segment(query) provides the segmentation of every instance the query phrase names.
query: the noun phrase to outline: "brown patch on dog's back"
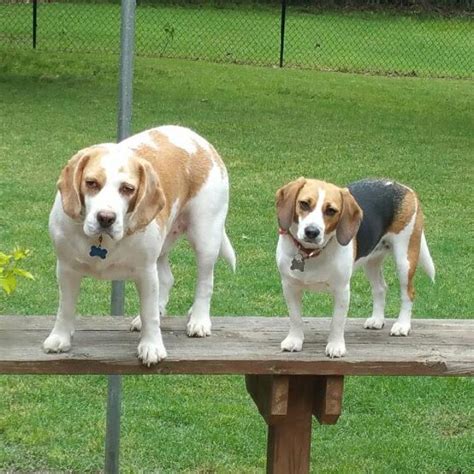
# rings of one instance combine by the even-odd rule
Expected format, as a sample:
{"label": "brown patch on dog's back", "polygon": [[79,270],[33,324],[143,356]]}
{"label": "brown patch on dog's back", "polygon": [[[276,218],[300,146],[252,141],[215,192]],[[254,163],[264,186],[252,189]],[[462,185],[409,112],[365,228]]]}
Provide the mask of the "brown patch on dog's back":
{"label": "brown patch on dog's back", "polygon": [[417,209],[417,198],[415,192],[408,189],[402,200],[399,206],[395,211],[395,215],[391,224],[387,231],[397,234],[399,233],[408,225]]}
{"label": "brown patch on dog's back", "polygon": [[[165,134],[155,130],[150,132],[150,136],[156,148],[150,145],[141,145],[135,151],[137,156],[148,161],[157,173],[166,198],[166,204],[157,217],[163,225],[168,220],[173,204],[179,199],[180,207],[183,208],[187,202],[197,194],[205,182],[214,163],[219,164],[215,159],[211,159],[210,152],[196,144],[196,152],[190,153],[172,143]],[[220,166],[225,169],[222,161]]]}

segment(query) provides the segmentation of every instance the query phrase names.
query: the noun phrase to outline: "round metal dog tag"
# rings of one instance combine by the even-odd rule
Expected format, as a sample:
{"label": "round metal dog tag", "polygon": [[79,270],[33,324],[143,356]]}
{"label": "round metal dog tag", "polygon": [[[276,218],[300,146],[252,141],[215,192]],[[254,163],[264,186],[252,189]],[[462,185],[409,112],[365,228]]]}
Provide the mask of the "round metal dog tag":
{"label": "round metal dog tag", "polygon": [[304,271],[305,265],[305,261],[303,256],[299,253],[297,253],[293,259],[291,263],[291,265],[290,269],[293,270],[298,270],[302,272]]}

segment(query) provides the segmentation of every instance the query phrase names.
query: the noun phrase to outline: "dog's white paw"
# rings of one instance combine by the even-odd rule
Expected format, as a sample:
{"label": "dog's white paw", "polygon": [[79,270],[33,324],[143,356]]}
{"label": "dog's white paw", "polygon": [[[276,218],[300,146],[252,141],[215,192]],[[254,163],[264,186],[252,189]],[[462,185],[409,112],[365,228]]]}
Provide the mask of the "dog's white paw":
{"label": "dog's white paw", "polygon": [[137,332],[141,331],[142,327],[142,324],[140,315],[139,315],[133,319],[130,326],[130,331],[137,331]]}
{"label": "dog's white paw", "polygon": [[369,329],[382,329],[384,326],[384,319],[382,318],[377,318],[371,317],[366,320],[364,324],[364,328]]}
{"label": "dog's white paw", "polygon": [[191,317],[191,318],[187,325],[187,335],[190,337],[205,337],[211,335],[211,322],[209,318],[205,319],[200,319],[196,320]]}
{"label": "dog's white paw", "polygon": [[299,352],[302,350],[303,342],[303,338],[297,337],[292,335],[288,335],[281,343],[281,350],[283,351],[294,352]]}
{"label": "dog's white paw", "polygon": [[66,352],[71,349],[71,336],[66,334],[51,333],[45,341],[44,340],[43,347],[44,351],[48,353],[53,353]]}
{"label": "dog's white paw", "polygon": [[156,364],[167,357],[167,353],[165,348],[162,342],[158,343],[146,341],[140,341],[137,352],[139,360],[145,365],[149,367],[152,365]]}
{"label": "dog's white paw", "polygon": [[401,323],[397,321],[393,325],[391,329],[390,334],[392,336],[408,336],[409,333],[411,329],[411,324],[409,323]]}
{"label": "dog's white paw", "polygon": [[345,342],[343,341],[335,341],[333,342],[328,342],[325,352],[328,357],[333,358],[339,358],[343,357],[346,353],[346,349]]}

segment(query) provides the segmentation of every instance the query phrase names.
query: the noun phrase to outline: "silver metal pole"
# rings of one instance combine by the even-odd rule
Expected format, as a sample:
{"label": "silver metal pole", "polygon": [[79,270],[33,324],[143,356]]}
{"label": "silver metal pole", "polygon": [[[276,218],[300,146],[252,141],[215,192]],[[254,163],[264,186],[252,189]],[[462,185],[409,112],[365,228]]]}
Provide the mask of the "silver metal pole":
{"label": "silver metal pole", "polygon": [[130,136],[131,130],[132,100],[133,70],[134,37],[135,35],[135,20],[136,0],[122,0],[121,31],[121,46],[120,69],[119,103],[118,122],[118,142]]}
{"label": "silver metal pole", "polygon": [[[131,130],[133,75],[133,67],[136,0],[121,0],[121,35],[120,68],[117,142],[129,137]],[[105,450],[105,474],[115,474],[119,472],[120,423],[121,407],[121,375],[111,375],[108,379],[108,393]],[[125,286],[123,281],[112,281],[111,314],[115,316],[124,314],[124,292]]]}

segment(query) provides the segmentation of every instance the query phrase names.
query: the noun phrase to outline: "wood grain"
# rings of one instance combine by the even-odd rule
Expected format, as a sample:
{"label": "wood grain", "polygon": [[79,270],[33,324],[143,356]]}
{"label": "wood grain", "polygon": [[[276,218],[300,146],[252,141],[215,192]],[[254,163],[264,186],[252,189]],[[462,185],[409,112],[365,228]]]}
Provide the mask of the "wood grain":
{"label": "wood grain", "polygon": [[316,418],[317,418],[320,424],[335,424],[339,418],[342,410],[343,389],[344,381],[343,376],[321,376],[319,377],[314,377],[313,413]]}
{"label": "wood grain", "polygon": [[324,353],[330,322],[328,318],[305,318],[305,343],[302,353],[281,353],[280,342],[286,335],[288,328],[287,318],[241,317],[213,317],[213,335],[205,339],[189,338],[185,335],[186,319],[181,317],[164,318],[162,322],[163,337],[169,356],[157,366],[149,368],[143,367],[136,358],[136,348],[140,334],[128,332],[131,318],[119,317],[82,317],[78,319],[72,350],[65,354],[45,354],[40,347],[53,325],[54,318],[50,316],[0,316],[0,374],[131,374],[260,374],[305,375],[454,375],[474,376],[474,320],[462,320],[414,319],[412,333],[407,337],[389,337],[392,321],[388,321],[384,329],[377,331],[363,329],[363,319],[349,319],[346,328],[347,357],[330,360]]}
{"label": "wood grain", "polygon": [[279,417],[286,416],[288,409],[289,381],[290,377],[285,375],[246,375],[245,379],[247,391],[251,396],[257,407],[259,412],[268,424],[274,423]]}
{"label": "wood grain", "polygon": [[313,377],[305,376],[289,376],[289,385],[287,411],[286,415],[273,418],[268,427],[267,452],[267,473],[276,474],[305,474],[309,472],[310,462],[311,436],[313,396]]}

